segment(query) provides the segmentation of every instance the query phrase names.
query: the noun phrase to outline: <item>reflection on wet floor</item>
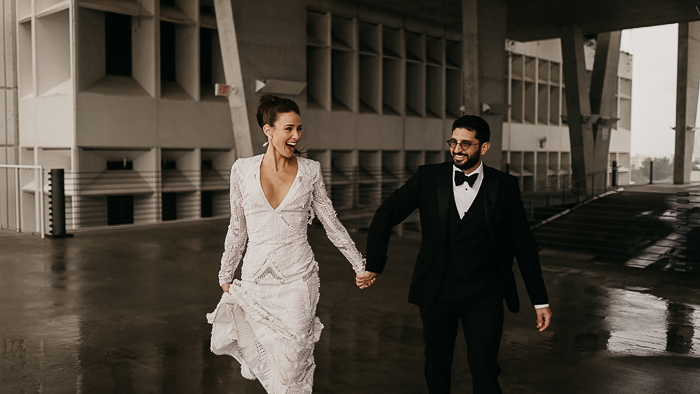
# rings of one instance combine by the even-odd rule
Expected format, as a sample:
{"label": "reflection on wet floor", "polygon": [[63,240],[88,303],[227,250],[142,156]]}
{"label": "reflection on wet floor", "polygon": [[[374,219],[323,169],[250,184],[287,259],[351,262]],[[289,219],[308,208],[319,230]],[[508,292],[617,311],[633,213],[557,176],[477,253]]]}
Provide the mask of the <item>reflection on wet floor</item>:
{"label": "reflection on wet floor", "polygon": [[695,356],[700,356],[700,343],[695,332],[696,306],[687,305],[671,302],[649,294],[621,289],[608,289],[608,295],[609,299],[607,315],[605,322],[610,334],[606,345],[607,351],[629,355],[644,356],[670,353]]}
{"label": "reflection on wet floor", "polygon": [[667,222],[671,227],[671,232],[664,236],[656,239],[652,238],[648,241],[649,245],[642,248],[637,255],[626,261],[623,265],[639,268],[654,268],[664,270],[672,270],[682,272],[700,272],[700,233],[700,207],[686,208],[678,203],[679,199],[668,199],[666,203],[675,207],[668,210],[657,219],[661,222]]}

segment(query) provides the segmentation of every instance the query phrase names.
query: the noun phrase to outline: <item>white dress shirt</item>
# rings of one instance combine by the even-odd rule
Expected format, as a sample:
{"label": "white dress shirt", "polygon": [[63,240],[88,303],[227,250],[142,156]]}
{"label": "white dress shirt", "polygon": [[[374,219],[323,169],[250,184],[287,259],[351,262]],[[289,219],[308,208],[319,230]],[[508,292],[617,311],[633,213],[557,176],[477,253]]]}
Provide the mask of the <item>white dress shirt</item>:
{"label": "white dress shirt", "polygon": [[473,203],[481,186],[483,179],[483,162],[481,162],[477,169],[465,175],[470,176],[474,174],[479,174],[479,175],[471,188],[467,182],[466,182],[459,186],[456,185],[454,177],[454,172],[463,171],[453,165],[453,169],[454,169],[452,178],[453,182],[453,193],[457,210],[462,219]]}
{"label": "white dress shirt", "polygon": [[[481,162],[476,170],[464,175],[470,176],[474,174],[479,174],[474,184],[470,187],[468,183],[466,182],[461,185],[457,186],[454,178],[454,172],[463,171],[453,164],[453,170],[454,168],[452,179],[453,193],[457,210],[462,219],[473,203],[478,193],[483,182],[484,175],[483,166],[483,162]],[[549,307],[549,304],[541,304],[537,305],[534,305],[535,309],[540,309]]]}

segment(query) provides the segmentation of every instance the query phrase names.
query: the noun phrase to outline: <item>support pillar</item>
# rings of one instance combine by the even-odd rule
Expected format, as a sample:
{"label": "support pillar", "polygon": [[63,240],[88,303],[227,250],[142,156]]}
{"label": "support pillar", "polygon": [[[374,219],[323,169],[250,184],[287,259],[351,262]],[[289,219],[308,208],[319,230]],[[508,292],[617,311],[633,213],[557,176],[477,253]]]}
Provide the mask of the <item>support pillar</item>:
{"label": "support pillar", "polygon": [[49,210],[50,224],[49,222],[50,231],[49,236],[53,239],[71,237],[73,235],[66,232],[66,219],[65,196],[64,169],[60,168],[61,169],[51,169],[49,175],[50,179]]}
{"label": "support pillar", "polygon": [[592,171],[596,176],[592,178],[594,193],[605,190],[607,185],[607,179],[611,132],[614,124],[617,120],[616,106],[618,81],[618,73],[620,53],[621,31],[603,33],[598,35],[594,65],[591,80],[590,95],[591,113],[599,115],[598,119],[593,123],[594,151],[594,158]]}
{"label": "support pillar", "polygon": [[489,124],[491,132],[490,142],[491,150],[484,158],[484,163],[499,169],[505,169],[505,164],[502,160],[503,120],[504,114],[507,110],[506,69],[506,54],[504,46],[506,38],[507,16],[507,2],[502,0],[463,0],[462,4],[463,20],[463,60],[462,64],[464,113],[482,116]]}
{"label": "support pillar", "polygon": [[676,113],[674,169],[673,178],[674,184],[689,184],[692,167],[692,157],[694,142],[697,115],[698,93],[700,81],[700,22],[679,23],[677,88]]}
{"label": "support pillar", "polygon": [[588,195],[606,190],[609,148],[612,126],[617,119],[615,111],[621,31],[599,34],[593,72],[589,81],[585,63],[583,35],[581,27],[572,25],[562,27],[561,34],[564,80],[566,87],[566,94],[573,176],[572,185],[579,194]]}
{"label": "support pillar", "polygon": [[228,97],[236,149],[236,157],[249,157],[253,155],[253,150],[244,91],[243,80],[231,0],[215,0],[214,3],[220,43],[221,47],[226,84],[230,85],[231,91]]}
{"label": "support pillar", "polygon": [[592,170],[594,158],[594,148],[593,129],[591,119],[590,97],[588,92],[589,84],[585,64],[583,34],[579,26],[570,25],[562,27],[561,36],[564,81],[566,88],[566,99],[570,140],[572,168],[572,187],[580,193],[587,193],[586,177]]}

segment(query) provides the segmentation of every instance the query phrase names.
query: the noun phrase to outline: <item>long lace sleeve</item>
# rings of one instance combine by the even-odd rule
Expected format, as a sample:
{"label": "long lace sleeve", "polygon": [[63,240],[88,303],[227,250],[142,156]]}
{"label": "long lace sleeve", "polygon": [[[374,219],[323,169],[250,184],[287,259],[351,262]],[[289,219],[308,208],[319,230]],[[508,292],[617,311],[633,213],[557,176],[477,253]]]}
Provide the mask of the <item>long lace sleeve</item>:
{"label": "long lace sleeve", "polygon": [[220,285],[227,283],[232,282],[234,273],[242,258],[247,238],[247,231],[246,222],[242,205],[242,196],[240,182],[240,173],[235,162],[231,170],[230,185],[230,196],[231,216],[227,234],[225,240],[225,247],[221,262],[221,268],[218,276]]}
{"label": "long lace sleeve", "polygon": [[340,251],[351,264],[356,274],[362,274],[365,270],[364,268],[365,260],[357,249],[354,242],[345,228],[337,217],[331,201],[326,191],[319,163],[314,163],[319,167],[315,173],[315,178],[312,185],[314,189],[312,207],[316,215],[323,225],[330,240]]}

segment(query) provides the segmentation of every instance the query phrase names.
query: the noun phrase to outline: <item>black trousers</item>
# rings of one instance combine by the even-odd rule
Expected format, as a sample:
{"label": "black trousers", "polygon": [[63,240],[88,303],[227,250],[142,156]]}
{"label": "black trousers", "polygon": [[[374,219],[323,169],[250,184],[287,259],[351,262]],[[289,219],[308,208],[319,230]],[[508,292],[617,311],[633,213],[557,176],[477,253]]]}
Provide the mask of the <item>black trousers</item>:
{"label": "black trousers", "polygon": [[478,294],[461,300],[452,292],[441,291],[438,297],[430,308],[419,307],[423,325],[425,345],[425,376],[430,394],[450,394],[452,363],[459,319],[461,319],[467,345],[468,361],[472,377],[474,394],[502,394],[498,381],[498,377],[501,370],[497,360],[503,328],[504,314],[502,286],[492,286]]}

